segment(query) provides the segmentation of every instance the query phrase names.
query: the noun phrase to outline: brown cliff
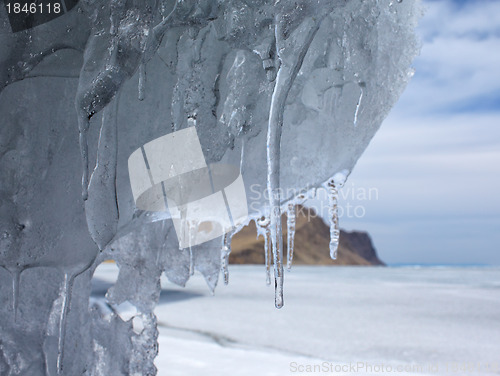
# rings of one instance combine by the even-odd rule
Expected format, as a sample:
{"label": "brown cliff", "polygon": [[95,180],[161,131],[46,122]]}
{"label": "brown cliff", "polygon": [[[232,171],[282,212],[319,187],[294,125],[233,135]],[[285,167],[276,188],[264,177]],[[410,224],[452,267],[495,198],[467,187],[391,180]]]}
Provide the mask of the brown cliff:
{"label": "brown cliff", "polygon": [[[329,228],[320,217],[316,216],[314,212],[299,206],[297,210],[297,215],[294,254],[294,264],[303,265],[385,265],[378,257],[369,235],[365,232],[348,232],[341,230],[339,247],[337,260],[331,260],[329,256],[329,243],[330,235]],[[262,236],[257,239],[256,224],[252,221],[249,225],[232,238],[232,251],[230,257],[230,264],[264,264],[264,240]],[[284,255],[287,251],[286,230],[286,217],[283,216],[282,221],[284,233],[283,239]]]}

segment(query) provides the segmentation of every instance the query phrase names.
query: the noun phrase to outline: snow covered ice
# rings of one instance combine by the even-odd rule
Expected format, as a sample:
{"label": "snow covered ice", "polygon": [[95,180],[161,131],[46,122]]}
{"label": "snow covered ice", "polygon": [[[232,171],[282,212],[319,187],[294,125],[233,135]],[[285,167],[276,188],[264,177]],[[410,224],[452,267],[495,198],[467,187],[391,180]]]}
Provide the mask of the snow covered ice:
{"label": "snow covered ice", "polygon": [[[262,287],[261,266],[236,266],[231,267],[231,285],[219,287],[215,298],[207,291],[202,277],[197,275],[188,282],[187,288],[178,287],[162,278],[163,290],[155,312],[158,318],[160,351],[156,362],[160,376],[197,376],[201,374],[225,376],[264,376],[302,374],[293,371],[293,365],[321,365],[324,361],[345,367],[338,372],[312,372],[303,374],[338,375],[444,375],[456,364],[462,366],[464,360],[485,365],[483,371],[471,373],[488,376],[497,374],[494,363],[498,359],[500,328],[496,323],[500,312],[500,268],[382,268],[344,267],[340,268],[297,266],[293,273],[286,273],[288,303],[284,310],[276,310],[269,303],[273,291]],[[116,279],[116,268],[109,264],[100,266],[94,285],[94,297],[103,300],[103,291]],[[374,366],[404,367],[414,372],[378,372],[362,369],[353,373],[349,366],[358,362]],[[435,372],[435,365],[439,365],[439,372]]]}
{"label": "snow covered ice", "polygon": [[[139,2],[82,0],[55,18],[30,21],[15,29],[5,7],[0,7],[0,112],[3,118],[0,133],[0,282],[0,332],[0,369],[3,375],[156,375],[154,360],[157,353],[157,319],[153,311],[160,295],[161,274],[182,287],[196,270],[202,273],[211,291],[216,287],[221,267],[228,279],[227,255],[230,250],[230,234],[225,241],[218,237],[202,244],[180,246],[170,212],[137,210],[127,163],[132,153],[159,138],[194,126],[207,167],[223,163],[238,169],[245,184],[249,220],[257,220],[267,240],[267,269],[274,263],[275,306],[284,306],[281,213],[341,172],[345,179],[412,76],[410,64],[418,49],[413,33],[418,13],[418,2],[381,0],[309,0],[299,3],[288,1],[149,1]],[[117,281],[107,292],[105,303],[88,299],[94,270],[105,260],[114,260],[120,271]],[[117,307],[135,306],[134,315],[125,321]]]}

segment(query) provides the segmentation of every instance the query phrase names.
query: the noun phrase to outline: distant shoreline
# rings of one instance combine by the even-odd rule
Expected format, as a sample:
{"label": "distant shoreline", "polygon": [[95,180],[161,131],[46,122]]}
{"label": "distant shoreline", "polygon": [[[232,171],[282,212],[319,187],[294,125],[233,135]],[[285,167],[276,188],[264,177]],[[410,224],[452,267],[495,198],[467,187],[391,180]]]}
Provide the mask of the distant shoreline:
{"label": "distant shoreline", "polygon": [[414,263],[396,263],[392,264],[388,262],[385,266],[395,268],[500,268],[500,265],[476,264],[430,264],[426,263],[422,264]]}

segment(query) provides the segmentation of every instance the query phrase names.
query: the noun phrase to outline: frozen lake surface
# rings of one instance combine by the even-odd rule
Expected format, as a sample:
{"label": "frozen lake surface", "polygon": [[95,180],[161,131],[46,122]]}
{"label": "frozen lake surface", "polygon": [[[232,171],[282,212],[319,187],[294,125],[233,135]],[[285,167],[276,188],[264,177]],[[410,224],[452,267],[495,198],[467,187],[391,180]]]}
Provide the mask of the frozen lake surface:
{"label": "frozen lake surface", "polygon": [[[265,286],[264,266],[230,266],[230,286],[219,285],[213,297],[200,274],[195,274],[184,289],[164,280],[160,302],[156,310],[160,333],[160,354],[156,362],[160,376],[239,375],[258,376],[310,374],[379,374],[500,375],[500,268],[387,268],[365,267],[295,267],[285,277],[285,307],[280,310],[274,309],[274,288]],[[110,263],[99,267],[94,282],[94,298],[102,298],[105,290],[116,277],[116,267]]]}

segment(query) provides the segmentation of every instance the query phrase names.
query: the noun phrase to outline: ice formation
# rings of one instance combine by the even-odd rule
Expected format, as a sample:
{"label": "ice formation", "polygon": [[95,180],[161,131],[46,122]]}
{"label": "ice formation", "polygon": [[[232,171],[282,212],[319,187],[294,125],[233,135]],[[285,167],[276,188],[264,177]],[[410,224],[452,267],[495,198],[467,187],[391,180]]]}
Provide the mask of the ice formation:
{"label": "ice formation", "polygon": [[[152,0],[142,1],[66,0],[64,12],[55,18],[32,17],[15,26],[6,6],[0,8],[0,112],[2,116],[0,139],[0,375],[154,375],[158,333],[153,311],[161,290],[159,280],[162,273],[177,284],[184,285],[196,268],[214,290],[221,270],[225,281],[229,279],[228,264],[231,234],[203,243],[180,247],[170,212],[138,210],[132,193],[127,161],[131,154],[154,139],[194,126],[208,167],[221,162],[239,169],[247,192],[248,221],[255,219],[259,233],[266,238],[266,281],[271,284],[271,268],[274,263],[275,305],[283,306],[283,243],[281,213],[287,211],[288,268],[293,258],[294,207],[325,183],[330,191],[332,232],[331,252],[334,257],[338,239],[336,193],[412,76],[410,65],[417,50],[413,32],[418,14],[418,2],[383,0],[233,0]],[[120,269],[118,281],[107,293],[107,303],[89,301],[90,285],[94,270],[105,260],[114,260]],[[120,313],[124,304],[134,307],[134,315],[125,319]]]}
{"label": "ice formation", "polygon": [[296,207],[294,202],[289,202],[287,209],[287,248],[288,252],[287,257],[287,270],[291,270],[292,265],[293,261],[294,245],[295,232],[296,216]]}
{"label": "ice formation", "polygon": [[338,206],[338,190],[344,185],[348,175],[350,171],[341,171],[336,174],[324,185],[327,191],[328,195],[329,212],[330,232],[330,241],[329,246],[330,252],[330,256],[333,260],[337,258],[337,253],[339,245],[340,231],[339,223]]}

